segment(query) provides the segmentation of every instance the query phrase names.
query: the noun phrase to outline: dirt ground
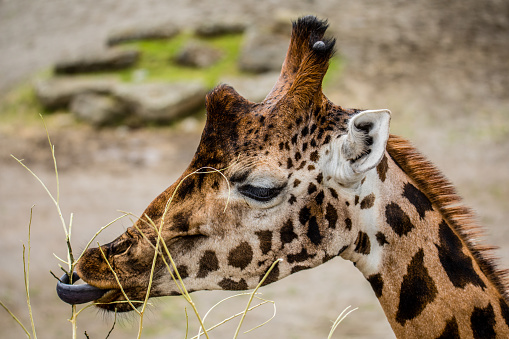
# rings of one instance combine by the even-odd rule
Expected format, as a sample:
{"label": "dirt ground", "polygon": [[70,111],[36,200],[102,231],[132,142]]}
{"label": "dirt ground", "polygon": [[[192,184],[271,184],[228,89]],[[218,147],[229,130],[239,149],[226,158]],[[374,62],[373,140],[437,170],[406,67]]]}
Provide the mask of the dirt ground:
{"label": "dirt ground", "polygon": [[[34,2],[23,0],[0,0],[0,93],[5,92],[64,55],[75,55],[87,49],[99,49],[109,30],[119,25],[157,18],[191,26],[207,18],[241,16],[253,21],[263,20],[268,13],[291,11],[298,14],[313,13],[329,19],[345,64],[341,77],[326,89],[326,94],[336,103],[346,107],[389,108],[393,112],[391,132],[409,137],[456,185],[466,204],[474,208],[487,231],[486,243],[499,246],[500,265],[509,268],[509,88],[509,5],[505,2],[451,1],[446,8],[438,1],[323,1],[302,0],[289,3],[268,0],[224,2],[172,1],[104,1],[90,0],[77,3],[61,0]],[[60,178],[60,201],[65,221],[73,214],[73,243],[77,253],[100,227],[120,215],[119,210],[140,214],[152,199],[174,181],[186,167],[198,143],[202,121],[189,120],[175,127],[129,130],[122,127],[97,131],[71,122],[64,115],[49,118],[51,138],[55,146]],[[29,327],[23,282],[22,243],[26,245],[30,210],[33,205],[30,287],[35,324],[40,338],[70,338],[69,307],[58,300],[55,291],[55,281],[48,271],[59,272],[58,262],[53,255],[65,256],[65,236],[55,207],[40,184],[9,155],[21,158],[48,186],[52,193],[57,192],[51,156],[42,124],[38,126],[0,126],[0,299]],[[271,323],[240,338],[326,338],[332,322],[346,306],[360,307],[338,327],[335,338],[394,338],[373,292],[362,276],[350,263],[337,258],[313,270],[300,272],[261,290],[263,296],[276,302],[278,314]],[[155,302],[144,322],[144,338],[184,338],[186,302],[181,298],[164,298]],[[105,338],[113,323],[113,317],[88,308],[79,317],[78,338]],[[136,338],[138,321],[133,315],[122,318],[109,338]],[[0,338],[22,338],[23,332],[6,312],[0,311]],[[200,292],[193,295],[202,315],[214,304],[230,294],[223,292]],[[229,303],[210,316],[210,325],[244,308],[247,299]],[[97,240],[102,243],[110,241],[131,224],[126,218],[106,230]],[[272,307],[267,307],[248,316],[245,329],[255,326],[272,316]],[[232,337],[236,323],[212,333],[212,338]],[[187,305],[193,336],[197,324]]]}

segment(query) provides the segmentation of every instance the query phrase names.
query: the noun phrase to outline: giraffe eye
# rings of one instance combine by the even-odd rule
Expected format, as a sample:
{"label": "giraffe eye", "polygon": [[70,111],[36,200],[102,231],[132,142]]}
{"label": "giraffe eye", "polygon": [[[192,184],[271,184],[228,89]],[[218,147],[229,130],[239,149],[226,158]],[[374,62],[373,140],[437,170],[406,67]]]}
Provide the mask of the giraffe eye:
{"label": "giraffe eye", "polygon": [[280,187],[271,187],[273,188],[255,186],[247,184],[248,185],[243,185],[238,188],[239,192],[245,196],[260,202],[267,202],[271,200],[277,196],[283,190],[284,186]]}

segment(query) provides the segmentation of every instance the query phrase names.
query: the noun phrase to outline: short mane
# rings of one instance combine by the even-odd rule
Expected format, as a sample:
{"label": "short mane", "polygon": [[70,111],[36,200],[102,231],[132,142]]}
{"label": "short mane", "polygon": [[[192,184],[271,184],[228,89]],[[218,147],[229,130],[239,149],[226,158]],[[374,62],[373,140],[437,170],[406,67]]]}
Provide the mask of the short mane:
{"label": "short mane", "polygon": [[497,247],[481,245],[479,240],[483,237],[483,229],[476,223],[476,218],[472,210],[464,205],[461,198],[452,184],[441,172],[406,139],[394,135],[390,135],[387,146],[387,151],[392,158],[408,176],[414,180],[418,187],[438,209],[446,221],[464,241],[484,273],[494,284],[504,299],[509,303],[508,278],[509,270],[502,270],[497,267],[493,251]]}

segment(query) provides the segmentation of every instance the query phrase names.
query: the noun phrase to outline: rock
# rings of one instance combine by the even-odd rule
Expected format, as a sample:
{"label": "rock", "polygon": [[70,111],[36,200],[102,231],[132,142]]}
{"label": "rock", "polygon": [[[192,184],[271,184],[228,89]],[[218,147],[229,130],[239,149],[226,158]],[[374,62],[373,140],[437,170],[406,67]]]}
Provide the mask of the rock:
{"label": "rock", "polygon": [[221,82],[229,85],[233,87],[236,91],[247,99],[256,102],[262,102],[271,90],[278,79],[279,75],[279,72],[272,72],[268,73],[259,75],[255,75],[248,77],[227,77],[222,79]]}
{"label": "rock", "polygon": [[258,27],[251,27],[246,33],[239,59],[239,68],[244,71],[258,73],[273,71],[278,71],[281,69],[282,61],[285,57],[289,42],[289,36],[273,33],[272,31]]}
{"label": "rock", "polygon": [[83,93],[75,96],[72,101],[70,107],[70,111],[79,119],[96,126],[101,126],[110,125],[116,122],[118,122],[127,115],[127,111],[118,100],[109,95],[93,93]]}
{"label": "rock", "polygon": [[205,97],[207,90],[203,84],[194,82],[182,82],[178,83],[155,83],[133,84],[122,84],[116,87],[114,91],[115,97],[127,107],[129,107],[133,117],[131,123],[158,122],[169,122],[176,119],[193,113],[204,106]]}
{"label": "rock", "polygon": [[229,34],[236,34],[244,32],[247,26],[246,22],[238,19],[231,19],[227,20],[220,20],[222,21],[214,20],[206,20],[201,22],[199,26],[195,28],[195,33],[197,36],[208,37],[212,37]]}
{"label": "rock", "polygon": [[211,66],[217,62],[222,56],[222,52],[219,50],[202,43],[195,41],[190,41],[178,52],[175,58],[176,63],[185,66],[201,68],[205,68]]}
{"label": "rock", "polygon": [[60,74],[72,74],[119,70],[127,68],[133,65],[138,61],[140,54],[139,50],[131,49],[111,48],[101,53],[85,55],[81,58],[60,62],[55,65],[55,73]]}
{"label": "rock", "polygon": [[111,46],[123,43],[142,40],[159,40],[170,39],[179,34],[180,30],[177,26],[169,22],[163,23],[146,23],[123,27],[112,32],[107,39],[107,44]]}
{"label": "rock", "polygon": [[103,77],[99,78],[58,76],[53,78],[36,80],[34,84],[34,90],[37,98],[45,109],[51,110],[68,107],[73,97],[81,93],[103,93],[101,94],[111,93],[113,87],[117,85],[120,81],[115,77]]}

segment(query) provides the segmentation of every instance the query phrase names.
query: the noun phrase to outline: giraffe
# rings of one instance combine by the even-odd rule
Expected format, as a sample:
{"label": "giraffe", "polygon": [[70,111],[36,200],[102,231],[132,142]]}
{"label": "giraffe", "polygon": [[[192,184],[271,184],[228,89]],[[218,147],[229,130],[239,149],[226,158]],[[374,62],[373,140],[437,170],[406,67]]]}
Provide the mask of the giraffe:
{"label": "giraffe", "polygon": [[[69,287],[67,302],[99,301],[98,307],[111,311],[130,311],[130,304],[112,302],[125,300],[119,281],[130,300],[143,300],[147,290],[157,236],[149,221],[162,225],[161,238],[167,244],[183,282],[189,290],[243,290],[255,288],[275,260],[282,259],[263,283],[272,283],[294,273],[315,267],[337,256],[352,261],[371,285],[397,338],[509,338],[509,309],[505,271],[497,268],[489,247],[479,244],[480,231],[470,210],[463,206],[453,187],[436,167],[403,138],[389,134],[390,113],[387,109],[373,110],[345,109],[329,101],[322,91],[322,82],[335,47],[335,39],[324,38],[328,23],[308,15],[294,22],[289,48],[277,83],[261,104],[248,101],[227,85],[218,85],[206,98],[207,121],[197,150],[188,168],[177,181],[152,201],[136,224],[109,244],[86,250],[76,267],[77,275],[87,283],[88,292]],[[160,256],[156,259],[150,298],[180,294]]]}

